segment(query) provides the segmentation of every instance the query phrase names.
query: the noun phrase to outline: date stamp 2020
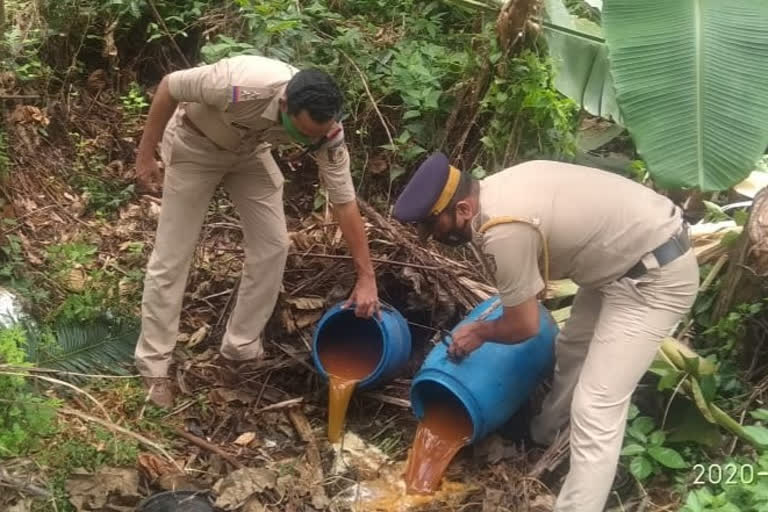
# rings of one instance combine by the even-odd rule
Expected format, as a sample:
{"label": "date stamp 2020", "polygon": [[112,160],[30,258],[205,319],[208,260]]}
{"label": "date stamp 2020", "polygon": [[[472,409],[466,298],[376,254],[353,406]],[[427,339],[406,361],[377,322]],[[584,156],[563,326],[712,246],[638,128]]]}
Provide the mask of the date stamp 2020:
{"label": "date stamp 2020", "polygon": [[748,463],[744,464],[728,463],[726,464],[697,464],[693,466],[695,477],[692,485],[700,485],[715,484],[732,485],[751,484],[759,477],[768,477],[768,471],[757,470],[754,465]]}

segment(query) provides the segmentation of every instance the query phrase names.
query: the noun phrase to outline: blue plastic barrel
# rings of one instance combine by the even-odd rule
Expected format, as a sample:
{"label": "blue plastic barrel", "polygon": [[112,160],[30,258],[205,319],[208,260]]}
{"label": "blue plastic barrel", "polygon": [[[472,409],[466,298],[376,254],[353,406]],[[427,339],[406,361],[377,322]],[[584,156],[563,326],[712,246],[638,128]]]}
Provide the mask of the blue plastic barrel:
{"label": "blue plastic barrel", "polygon": [[368,388],[382,383],[392,378],[407,365],[411,351],[411,334],[406,319],[394,308],[388,305],[382,305],[380,320],[374,316],[368,319],[356,317],[353,307],[343,309],[343,302],[339,302],[324,313],[318,323],[313,336],[312,355],[314,364],[321,376],[327,380],[328,375],[318,355],[320,347],[325,343],[332,343],[341,336],[345,336],[354,333],[371,345],[371,349],[380,352],[379,360],[375,369],[357,384],[358,389]]}
{"label": "blue plastic barrel", "polygon": [[[559,328],[548,310],[540,304],[540,329],[536,336],[514,345],[488,341],[457,364],[447,357],[447,344],[441,342],[433,348],[413,380],[410,395],[413,412],[419,420],[423,418],[426,404],[433,400],[440,400],[453,396],[461,402],[471,418],[473,426],[473,433],[470,443],[474,443],[504,424],[524,403],[541,380],[554,366],[554,340]],[[477,320],[489,310],[494,309],[482,320],[493,320],[502,316],[503,308],[497,297],[491,297],[477,306],[454,328],[453,332],[463,324]]]}

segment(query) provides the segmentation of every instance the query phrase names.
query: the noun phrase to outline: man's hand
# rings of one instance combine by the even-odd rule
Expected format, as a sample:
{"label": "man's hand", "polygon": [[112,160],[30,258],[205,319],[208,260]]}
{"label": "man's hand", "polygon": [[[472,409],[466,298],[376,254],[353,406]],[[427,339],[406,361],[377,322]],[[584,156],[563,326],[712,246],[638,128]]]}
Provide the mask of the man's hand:
{"label": "man's hand", "polygon": [[369,277],[362,277],[357,280],[354,290],[343,306],[345,309],[355,303],[355,313],[357,317],[369,318],[375,313],[380,319],[380,306],[375,278]]}
{"label": "man's hand", "polygon": [[151,194],[158,194],[163,180],[162,172],[159,163],[153,158],[138,160],[136,164],[136,179],[140,189]]}
{"label": "man's hand", "polygon": [[453,341],[448,348],[447,352],[449,357],[456,362],[460,361],[482,345],[485,341],[478,331],[478,327],[479,323],[473,322],[464,325],[458,328],[452,336]]}
{"label": "man's hand", "polygon": [[152,194],[159,193],[163,180],[161,169],[154,156],[155,149],[162,138],[166,126],[179,103],[171,96],[168,86],[168,78],[164,77],[160,83],[153,99],[140,143],[137,151],[136,166],[136,180],[140,189]]}

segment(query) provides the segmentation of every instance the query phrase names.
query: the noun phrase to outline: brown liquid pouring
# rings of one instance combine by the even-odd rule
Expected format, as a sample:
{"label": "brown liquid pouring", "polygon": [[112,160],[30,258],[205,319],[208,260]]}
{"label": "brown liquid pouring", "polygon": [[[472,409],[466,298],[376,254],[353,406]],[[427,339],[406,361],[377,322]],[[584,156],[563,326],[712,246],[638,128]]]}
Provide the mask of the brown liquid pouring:
{"label": "brown liquid pouring", "polygon": [[329,377],[329,405],[328,438],[331,443],[337,442],[341,436],[345,417],[350,399],[358,383],[375,369],[381,356],[381,348],[373,343],[366,336],[357,336],[347,336],[343,338],[321,344],[318,350],[318,356]]}
{"label": "brown liquid pouring", "polygon": [[446,399],[426,404],[424,417],[419,424],[408,460],[405,473],[406,493],[411,494],[432,494],[437,490],[443,475],[454,456],[471,438],[473,427],[471,420],[464,408],[457,400]]}

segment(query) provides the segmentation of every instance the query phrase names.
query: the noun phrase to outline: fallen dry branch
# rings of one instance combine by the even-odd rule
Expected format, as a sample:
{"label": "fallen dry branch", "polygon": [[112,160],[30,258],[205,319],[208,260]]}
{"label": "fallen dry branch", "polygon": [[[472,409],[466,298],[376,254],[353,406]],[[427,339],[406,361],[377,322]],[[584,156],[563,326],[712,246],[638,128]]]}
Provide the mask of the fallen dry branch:
{"label": "fallen dry branch", "polygon": [[227,453],[219,447],[180,428],[175,428],[174,432],[181,437],[182,437],[195,445],[219,456],[236,468],[240,469],[244,467],[241,463],[237,461],[234,457]]}

